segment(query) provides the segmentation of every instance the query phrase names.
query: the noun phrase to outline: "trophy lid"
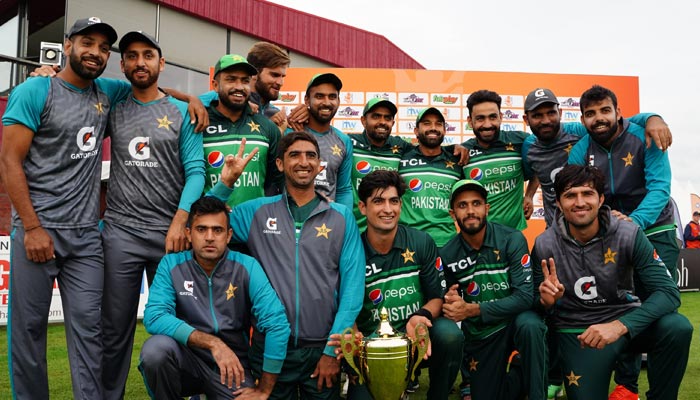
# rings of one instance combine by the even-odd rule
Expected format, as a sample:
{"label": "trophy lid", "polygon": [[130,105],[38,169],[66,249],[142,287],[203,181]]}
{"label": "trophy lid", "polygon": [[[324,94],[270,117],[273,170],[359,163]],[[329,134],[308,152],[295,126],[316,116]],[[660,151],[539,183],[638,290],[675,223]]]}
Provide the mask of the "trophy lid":
{"label": "trophy lid", "polygon": [[380,324],[377,330],[377,335],[384,338],[395,335],[395,331],[391,326],[388,320],[388,312],[386,308],[382,307],[380,311]]}

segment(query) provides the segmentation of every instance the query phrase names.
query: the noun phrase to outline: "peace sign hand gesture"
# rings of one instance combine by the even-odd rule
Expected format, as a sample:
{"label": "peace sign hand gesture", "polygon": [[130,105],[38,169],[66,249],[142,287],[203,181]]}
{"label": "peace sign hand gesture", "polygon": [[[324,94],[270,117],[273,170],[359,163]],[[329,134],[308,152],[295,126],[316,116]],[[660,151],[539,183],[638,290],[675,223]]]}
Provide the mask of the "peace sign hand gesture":
{"label": "peace sign hand gesture", "polygon": [[247,165],[258,152],[258,147],[254,148],[250,153],[246,155],[244,154],[246,139],[242,138],[237,154],[233,155],[230,154],[225,157],[224,164],[221,173],[221,179],[224,184],[229,187],[232,187],[240,176]]}
{"label": "peace sign hand gesture", "polygon": [[550,257],[548,260],[541,260],[541,267],[544,278],[543,282],[539,285],[540,302],[546,309],[551,307],[564,295],[564,287],[558,280],[554,259]]}

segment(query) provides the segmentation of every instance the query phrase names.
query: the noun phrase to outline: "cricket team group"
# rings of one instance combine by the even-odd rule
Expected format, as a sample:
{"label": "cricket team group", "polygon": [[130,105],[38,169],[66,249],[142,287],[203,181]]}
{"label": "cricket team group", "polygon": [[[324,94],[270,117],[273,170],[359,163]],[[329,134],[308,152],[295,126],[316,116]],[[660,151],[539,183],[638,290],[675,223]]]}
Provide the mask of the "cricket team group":
{"label": "cricket team group", "polygon": [[[8,341],[9,372],[13,399],[48,399],[47,318],[55,279],[61,292],[74,399],[124,399],[134,340],[141,280],[145,270],[150,290],[143,323],[151,335],[142,346],[138,366],[149,395],[156,400],[200,395],[210,399],[338,399],[341,395],[341,371],[347,372],[347,399],[373,399],[343,359],[340,339],[359,340],[374,335],[384,308],[393,328],[413,339],[424,323],[430,333],[430,348],[419,366],[428,376],[427,399],[446,399],[450,395],[473,400],[556,398],[564,388],[569,399],[637,399],[642,352],[647,354],[648,399],[676,399],[687,363],[693,327],[681,313],[676,264],[679,253],[670,198],[671,169],[666,149],[671,143],[670,129],[658,114],[622,117],[614,92],[595,84],[580,96],[581,123],[562,123],[557,97],[547,88],[536,88],[526,96],[524,119],[532,132],[501,131],[501,96],[490,90],[473,91],[466,103],[474,137],[459,145],[443,146],[446,120],[438,108],[423,109],[415,120],[415,146],[392,133],[398,107],[386,98],[370,98],[361,114],[362,134],[344,134],[332,126],[343,84],[333,72],[311,76],[302,104],[289,112],[274,107],[291,61],[286,51],[271,43],[257,42],[246,56],[227,54],[214,63],[213,90],[197,97],[157,85],[166,60],[156,39],[141,30],[119,35],[110,25],[95,17],[75,21],[64,42],[66,65],[57,72],[45,67],[12,91],[3,117],[0,175],[13,205]],[[533,195],[541,185],[547,228],[530,248],[522,232],[533,210]],[[118,46],[125,80],[101,78],[113,45]],[[102,141],[111,139],[111,165],[108,183],[101,182]],[[406,393],[416,391],[419,380],[408,380]],[[350,326],[358,333],[350,339],[340,336]],[[617,386],[609,394],[612,373]]]}

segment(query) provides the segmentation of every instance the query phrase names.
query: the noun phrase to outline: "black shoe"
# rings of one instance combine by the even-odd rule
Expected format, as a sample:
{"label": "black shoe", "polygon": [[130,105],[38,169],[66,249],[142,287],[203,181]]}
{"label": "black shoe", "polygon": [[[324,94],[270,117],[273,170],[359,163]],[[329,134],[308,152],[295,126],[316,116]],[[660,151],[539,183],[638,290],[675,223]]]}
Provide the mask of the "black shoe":
{"label": "black shoe", "polygon": [[419,388],[420,387],[418,379],[417,378],[412,381],[409,381],[409,382],[405,391],[408,393],[415,393]]}

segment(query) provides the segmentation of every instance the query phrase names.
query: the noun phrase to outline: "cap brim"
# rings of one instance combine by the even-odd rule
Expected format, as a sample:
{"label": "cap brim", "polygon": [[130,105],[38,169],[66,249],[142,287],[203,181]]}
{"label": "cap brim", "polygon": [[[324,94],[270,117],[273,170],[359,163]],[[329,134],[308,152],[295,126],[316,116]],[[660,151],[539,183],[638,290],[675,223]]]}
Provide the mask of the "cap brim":
{"label": "cap brim", "polygon": [[546,104],[552,104],[559,105],[559,103],[555,101],[549,99],[545,99],[536,102],[528,108],[526,108],[526,111],[532,111],[539,107],[540,106]]}
{"label": "cap brim", "polygon": [[95,31],[102,33],[106,36],[110,45],[112,45],[117,42],[118,36],[116,30],[108,24],[103,22],[91,24],[76,32],[72,33],[69,37],[76,35],[83,35],[88,32]]}

